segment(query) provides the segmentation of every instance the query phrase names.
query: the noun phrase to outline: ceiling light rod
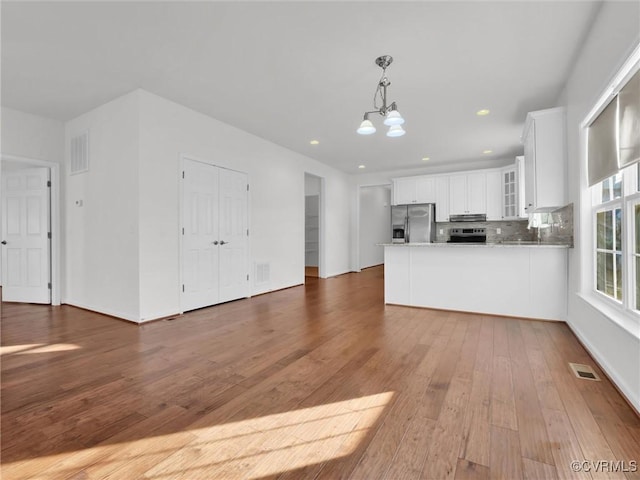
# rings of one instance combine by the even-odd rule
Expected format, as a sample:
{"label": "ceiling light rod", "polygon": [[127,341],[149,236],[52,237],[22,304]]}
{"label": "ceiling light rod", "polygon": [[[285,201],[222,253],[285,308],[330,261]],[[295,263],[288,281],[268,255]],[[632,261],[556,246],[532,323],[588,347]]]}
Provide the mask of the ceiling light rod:
{"label": "ceiling light rod", "polygon": [[[363,118],[363,120],[356,132],[362,135],[369,135],[376,132],[376,128],[369,119],[369,115],[375,113],[385,117],[384,124],[390,127],[386,136],[393,137],[403,136],[406,132],[401,125],[404,124],[404,119],[397,110],[397,104],[394,102],[387,106],[387,88],[391,83],[386,76],[386,68],[392,63],[393,59],[390,55],[385,55],[377,58],[375,62],[383,71],[382,76],[379,81],[375,92],[373,104],[374,110],[365,112]],[[377,101],[379,95],[383,104],[378,108]]]}

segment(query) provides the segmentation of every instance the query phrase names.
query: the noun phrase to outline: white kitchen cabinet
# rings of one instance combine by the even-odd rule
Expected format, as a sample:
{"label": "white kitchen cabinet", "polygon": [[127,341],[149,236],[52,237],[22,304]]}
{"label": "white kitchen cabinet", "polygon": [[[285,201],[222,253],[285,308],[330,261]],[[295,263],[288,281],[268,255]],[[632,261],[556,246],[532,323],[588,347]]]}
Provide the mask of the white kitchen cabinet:
{"label": "white kitchen cabinet", "polygon": [[427,176],[418,176],[414,177],[410,177],[396,178],[392,180],[393,186],[393,205],[401,205],[419,203],[434,203],[436,199],[435,184],[435,178]]}
{"label": "white kitchen cabinet", "polygon": [[487,214],[487,193],[486,173],[474,173],[450,175],[449,183],[449,214]]}
{"label": "white kitchen cabinet", "polygon": [[567,305],[568,248],[560,246],[541,247],[537,245],[519,246],[505,246],[450,244],[415,245],[403,244],[385,246],[384,283],[385,303],[391,304],[538,319],[566,321]]}
{"label": "white kitchen cabinet", "polygon": [[436,222],[449,222],[449,176],[437,176],[435,179],[435,197]]}
{"label": "white kitchen cabinet", "polygon": [[494,220],[503,220],[503,198],[501,185],[502,179],[502,175],[500,170],[492,170],[486,172],[486,210],[487,220],[493,221]]}
{"label": "white kitchen cabinet", "polygon": [[502,169],[501,176],[502,211],[501,215],[503,219],[510,219],[517,218],[518,214],[518,199],[516,165],[513,165]]}
{"label": "white kitchen cabinet", "polygon": [[537,208],[562,206],[566,204],[566,193],[565,112],[564,108],[555,108],[528,113],[522,138],[524,144],[525,180],[525,210],[530,212]]}

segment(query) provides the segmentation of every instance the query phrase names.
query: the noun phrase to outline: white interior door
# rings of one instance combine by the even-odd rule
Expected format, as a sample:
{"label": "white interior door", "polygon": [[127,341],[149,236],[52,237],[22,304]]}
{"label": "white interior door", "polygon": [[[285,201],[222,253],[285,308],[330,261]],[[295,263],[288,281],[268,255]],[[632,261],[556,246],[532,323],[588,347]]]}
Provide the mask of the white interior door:
{"label": "white interior door", "polygon": [[220,168],[220,301],[224,302],[249,296],[249,285],[247,259],[248,237],[248,218],[247,214],[248,192],[248,181],[245,173]]}
{"label": "white interior door", "polygon": [[49,168],[40,167],[8,172],[3,172],[2,179],[2,273],[3,283],[2,296],[4,301],[8,301],[51,304],[50,275],[51,268],[50,253],[50,203]]}
{"label": "white interior door", "polygon": [[218,191],[219,171],[217,167],[194,161],[185,159],[183,166],[183,213],[182,274],[183,281],[182,306],[183,312],[219,303],[219,235],[218,224],[219,196]]}

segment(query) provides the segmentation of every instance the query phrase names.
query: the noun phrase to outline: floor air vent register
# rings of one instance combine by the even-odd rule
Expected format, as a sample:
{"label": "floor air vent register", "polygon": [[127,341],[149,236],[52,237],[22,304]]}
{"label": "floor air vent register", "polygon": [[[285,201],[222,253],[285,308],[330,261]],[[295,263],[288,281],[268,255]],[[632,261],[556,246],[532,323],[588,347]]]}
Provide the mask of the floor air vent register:
{"label": "floor air vent register", "polygon": [[596,374],[592,367],[587,365],[572,363],[568,363],[572,371],[578,378],[595,381],[601,381],[600,377]]}

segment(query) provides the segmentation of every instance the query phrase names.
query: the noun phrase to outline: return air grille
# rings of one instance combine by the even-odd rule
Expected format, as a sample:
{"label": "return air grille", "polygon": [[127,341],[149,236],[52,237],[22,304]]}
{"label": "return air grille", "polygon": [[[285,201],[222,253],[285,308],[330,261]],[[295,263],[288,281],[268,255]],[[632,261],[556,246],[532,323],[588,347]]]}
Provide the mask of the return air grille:
{"label": "return air grille", "polygon": [[265,284],[269,283],[270,279],[270,264],[267,262],[257,262],[255,270],[255,285]]}
{"label": "return air grille", "polygon": [[595,372],[591,366],[581,364],[569,363],[569,365],[574,374],[579,378],[584,379],[595,381],[599,381],[601,380]]}
{"label": "return air grille", "polygon": [[89,171],[89,133],[88,131],[71,138],[70,147],[70,166],[69,173],[72,175]]}

